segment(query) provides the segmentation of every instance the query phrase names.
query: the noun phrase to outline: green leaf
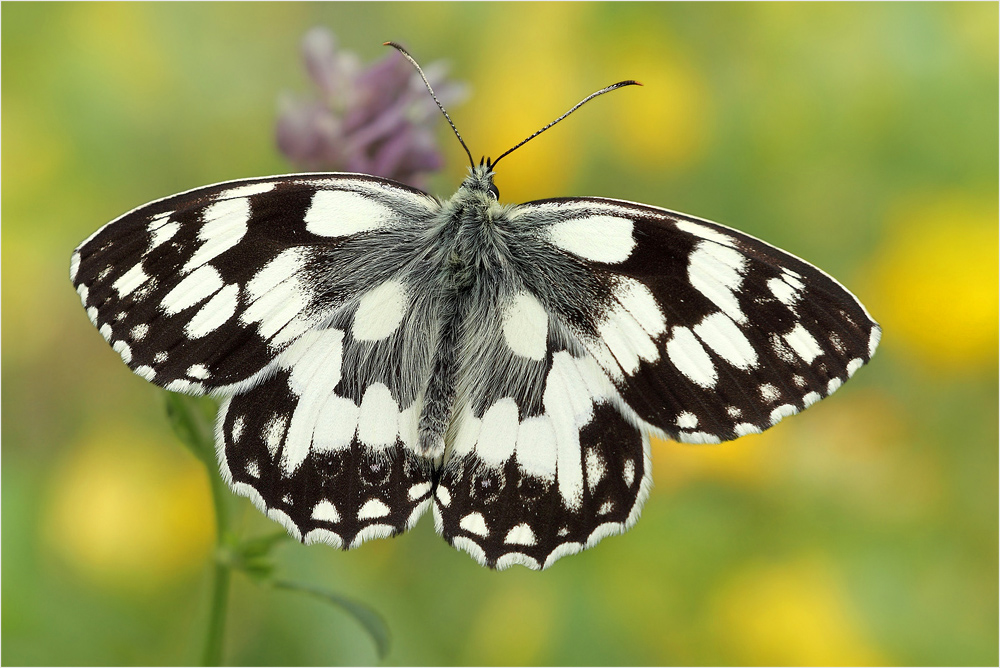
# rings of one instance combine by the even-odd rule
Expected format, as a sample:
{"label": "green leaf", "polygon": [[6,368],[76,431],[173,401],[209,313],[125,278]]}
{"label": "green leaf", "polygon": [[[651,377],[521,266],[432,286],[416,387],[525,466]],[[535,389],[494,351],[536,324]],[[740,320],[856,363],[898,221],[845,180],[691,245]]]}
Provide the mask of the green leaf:
{"label": "green leaf", "polygon": [[277,588],[306,593],[325,601],[342,609],[355,618],[357,622],[361,624],[375,643],[379,660],[384,659],[389,650],[390,642],[390,631],[383,617],[375,610],[362,602],[310,585],[284,581],[274,581],[273,586]]}

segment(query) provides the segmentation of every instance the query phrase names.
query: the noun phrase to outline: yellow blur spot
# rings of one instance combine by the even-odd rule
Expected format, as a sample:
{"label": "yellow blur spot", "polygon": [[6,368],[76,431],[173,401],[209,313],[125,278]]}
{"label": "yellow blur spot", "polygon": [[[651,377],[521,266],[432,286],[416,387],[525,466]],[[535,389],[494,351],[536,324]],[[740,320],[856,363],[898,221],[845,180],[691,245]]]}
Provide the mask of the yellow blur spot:
{"label": "yellow blur spot", "polygon": [[721,585],[709,607],[709,618],[716,629],[715,634],[725,645],[733,664],[746,665],[864,665],[883,664],[887,661],[865,637],[862,626],[832,568],[818,560],[805,559],[793,562],[761,564],[748,569]]}
{"label": "yellow blur spot", "polygon": [[88,437],[58,462],[52,479],[50,499],[44,519],[43,534],[55,551],[86,577],[98,583],[127,591],[156,589],[201,568],[208,556],[214,539],[214,516],[205,469],[178,445],[174,450],[122,429]]}
{"label": "yellow blur spot", "polygon": [[[462,113],[461,130],[476,160],[483,154],[494,158],[562,114],[591,91],[592,81],[581,81],[575,70],[574,47],[578,33],[573,27],[579,24],[579,10],[568,3],[525,3],[519,12],[497,11],[490,31],[498,35],[520,34],[517,47],[505,46],[503,59],[483,58],[477,79],[488,82],[488,88],[475,91]],[[503,203],[518,203],[535,199],[569,195],[566,191],[581,152],[580,145],[587,142],[587,124],[579,116],[572,122],[564,122],[503,159],[498,168],[496,179]]]}
{"label": "yellow blur spot", "polygon": [[79,50],[81,60],[99,68],[100,84],[122,93],[117,101],[143,107],[142,111],[156,111],[163,92],[177,85],[170,61],[171,46],[162,42],[162,31],[154,24],[158,19],[156,7],[137,4],[101,3],[81,3],[73,8],[73,34],[78,43],[72,47]]}
{"label": "yellow blur spot", "polygon": [[671,493],[694,481],[710,479],[745,487],[759,487],[774,478],[776,471],[775,462],[781,460],[783,450],[787,444],[784,438],[784,429],[772,429],[761,434],[749,435],[732,442],[717,444],[694,445],[653,439],[652,446],[654,493]]}
{"label": "yellow blur spot", "polygon": [[548,640],[552,635],[552,620],[556,617],[550,588],[537,580],[532,580],[532,584],[517,583],[511,584],[507,583],[495,590],[479,611],[468,636],[466,654],[468,665],[537,665],[545,662],[543,654],[547,648]]}
{"label": "yellow blur spot", "polygon": [[882,340],[889,345],[899,345],[927,366],[948,370],[956,368],[996,370],[998,336],[998,211],[996,202],[957,195],[914,199],[898,207],[888,220],[888,235],[874,271],[875,290],[870,303],[874,317],[882,323],[885,334]]}
{"label": "yellow blur spot", "polygon": [[613,144],[624,160],[652,168],[681,168],[696,162],[705,152],[709,134],[711,105],[702,78],[680,58],[659,46],[663,41],[654,35],[645,36],[637,35],[628,39],[633,48],[625,50],[615,69],[643,83],[641,91],[619,96],[615,102],[623,107],[615,112],[625,122],[615,123],[611,129],[616,139]]}

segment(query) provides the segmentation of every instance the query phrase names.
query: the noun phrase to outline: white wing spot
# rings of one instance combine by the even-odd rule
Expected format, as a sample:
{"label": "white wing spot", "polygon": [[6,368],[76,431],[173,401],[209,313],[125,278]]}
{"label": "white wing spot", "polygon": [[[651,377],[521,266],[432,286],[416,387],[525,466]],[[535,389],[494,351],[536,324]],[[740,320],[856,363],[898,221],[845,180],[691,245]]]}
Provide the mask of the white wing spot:
{"label": "white wing spot", "polygon": [[476,511],[467,515],[460,520],[459,527],[466,531],[482,537],[488,537],[489,533],[482,515]]}
{"label": "white wing spot", "polygon": [[186,372],[186,375],[193,378],[201,380],[207,379],[210,375],[208,368],[202,364],[196,364],[189,367]]}
{"label": "white wing spot", "polygon": [[112,286],[115,291],[118,292],[120,299],[129,295],[137,288],[148,280],[149,276],[144,272],[141,261],[140,261],[115,281]]}
{"label": "white wing spot", "polygon": [[655,298],[647,286],[637,280],[627,277],[621,277],[614,289],[614,297],[619,303],[652,338],[658,336],[666,332],[666,320]]}
{"label": "white wing spot", "polygon": [[704,241],[699,243],[689,257],[688,276],[691,285],[711,301],[721,310],[739,324],[746,324],[746,317],[740,308],[736,293],[741,287],[746,266],[746,257],[737,251],[715,243]]}
{"label": "white wing spot", "polygon": [[232,439],[234,443],[240,440],[245,426],[245,421],[244,416],[239,416],[234,419],[231,431]]}
{"label": "white wing spot", "polygon": [[133,340],[138,341],[144,340],[149,330],[149,326],[144,323],[136,325],[132,328],[130,332],[130,336]]}
{"label": "white wing spot", "polygon": [[690,412],[684,411],[679,414],[676,420],[676,425],[682,429],[692,429],[698,426],[698,419],[696,415]]}
{"label": "white wing spot", "polygon": [[446,507],[450,506],[451,500],[451,496],[449,490],[444,485],[438,485],[436,492],[436,497],[441,506]]}
{"label": "white wing spot", "polygon": [[219,199],[243,198],[265,193],[272,191],[278,185],[274,182],[258,182],[236,187],[223,192],[219,195]]}
{"label": "white wing spot", "polygon": [[525,523],[521,523],[512,528],[508,533],[505,539],[505,544],[510,544],[530,546],[534,546],[538,543],[536,537],[530,526]]}
{"label": "white wing spot", "polygon": [[249,201],[245,198],[234,198],[215,202],[204,209],[202,213],[203,224],[197,236],[204,242],[187,261],[180,272],[185,273],[203,265],[235,246],[246,234],[251,213]]}
{"label": "white wing spot", "polygon": [[842,380],[839,378],[833,378],[828,382],[827,391],[827,397],[833,393],[842,386]]}
{"label": "white wing spot", "polygon": [[609,500],[603,503],[600,507],[597,512],[598,515],[604,515],[608,514],[612,512],[614,508],[614,503]]}
{"label": "white wing spot", "polygon": [[814,404],[822,398],[820,394],[814,391],[810,392],[803,396],[803,403],[806,408]]}
{"label": "white wing spot", "polygon": [[556,450],[552,445],[557,441],[551,418],[545,414],[525,419],[519,426],[515,451],[518,464],[526,474],[542,478],[549,481],[554,480],[556,472]]}
{"label": "white wing spot", "polygon": [[377,341],[387,337],[397,330],[403,319],[409,302],[405,285],[398,280],[389,280],[367,292],[361,299],[354,317],[352,333],[355,339],[361,341]]}
{"label": "white wing spot", "polygon": [[475,448],[477,454],[484,464],[491,467],[502,467],[505,462],[513,456],[518,433],[519,421],[519,411],[516,402],[511,398],[507,397],[496,402],[487,410],[483,416],[478,439]]}
{"label": "white wing spot", "polygon": [[399,415],[399,408],[387,386],[381,383],[372,383],[366,390],[359,409],[357,436],[361,442],[371,447],[383,448],[395,444],[398,435]]}
{"label": "white wing spot", "polygon": [[768,383],[764,383],[759,388],[762,399],[767,402],[772,402],[778,399],[780,395],[778,388],[773,385]]}
{"label": "white wing spot", "polygon": [[592,490],[599,484],[606,474],[606,467],[604,462],[599,453],[593,448],[589,448],[586,452],[585,461],[588,487]]}
{"label": "white wing spot", "polygon": [[718,312],[707,316],[697,325],[693,329],[695,334],[720,357],[739,369],[748,369],[757,365],[758,361],[757,353],[750,342],[743,333],[727,315],[722,312]]}
{"label": "white wing spot", "polygon": [[169,222],[164,224],[160,224],[155,228],[152,226],[160,221],[155,220],[149,225],[151,234],[150,243],[145,254],[147,254],[173,237],[180,229],[180,224],[176,222]]}
{"label": "white wing spot", "polygon": [[276,454],[286,430],[288,420],[287,416],[281,415],[274,415],[265,426],[262,437],[268,450],[272,457]]}
{"label": "white wing spot", "polygon": [[217,270],[210,265],[204,265],[189,274],[174,287],[161,301],[161,306],[167,315],[173,315],[185,309],[193,306],[219,291],[224,285],[223,279]]}
{"label": "white wing spot", "polygon": [[783,336],[784,339],[799,357],[808,364],[811,364],[813,360],[824,352],[815,339],[799,322],[791,331]]}
{"label": "white wing spot", "polygon": [[236,313],[238,302],[239,286],[235,284],[229,284],[224,287],[211,298],[192,318],[185,327],[185,334],[193,339],[201,338],[214,331],[230,320]]}
{"label": "white wing spot", "polygon": [[333,503],[328,500],[322,500],[315,505],[311,517],[315,520],[324,521],[336,524],[340,522],[341,517]]}
{"label": "white wing spot", "polygon": [[844,345],[839,335],[835,332],[831,332],[827,335],[831,345],[835,351],[839,354],[843,354],[845,350]]}
{"label": "white wing spot", "polygon": [[728,415],[733,418],[738,418],[742,416],[742,410],[735,406],[729,406],[725,409]]}
{"label": "white wing spot", "polygon": [[316,419],[312,445],[313,450],[319,452],[327,452],[347,449],[351,444],[354,438],[358,422],[359,408],[352,400],[333,394],[332,390]]}
{"label": "white wing spot", "polygon": [[374,198],[352,191],[330,190],[319,190],[314,196],[304,219],[308,231],[319,236],[332,237],[343,237],[375,230],[387,225],[395,217],[392,210]]}
{"label": "white wing spot", "polygon": [[156,374],[153,368],[147,365],[142,365],[133,370],[135,373],[146,380],[152,382],[154,379]]}
{"label": "white wing spot", "polygon": [[689,221],[682,221],[675,222],[677,228],[683,231],[703,239],[716,242],[730,247],[734,245],[734,240],[729,236],[703,225]]}
{"label": "white wing spot", "polygon": [[504,338],[509,348],[517,355],[539,361],[545,359],[548,330],[548,316],[544,308],[533,295],[522,291],[516,295],[505,310],[503,326]]}
{"label": "white wing spot", "polygon": [[678,326],[673,328],[671,337],[666,346],[667,353],[674,366],[695,383],[703,387],[713,387],[717,379],[717,374],[714,366],[706,351],[689,328]]}
{"label": "white wing spot", "polygon": [[757,434],[761,433],[761,429],[754,424],[746,423],[741,423],[734,426],[734,433],[739,437],[740,437],[752,434]]}
{"label": "white wing spot", "polygon": [[359,520],[374,519],[384,517],[390,514],[391,510],[382,500],[372,498],[368,500],[360,509],[357,516]]}
{"label": "white wing spot", "polygon": [[250,460],[247,465],[247,474],[256,479],[259,479],[260,475],[259,468],[258,464],[256,460]]}
{"label": "white wing spot", "polygon": [[633,222],[625,217],[596,215],[563,221],[552,225],[549,230],[550,241],[559,248],[582,258],[596,262],[615,264],[623,262],[629,258],[636,244],[633,235]]}
{"label": "white wing spot", "polygon": [[635,463],[631,458],[625,461],[623,468],[623,479],[626,484],[626,486],[631,487],[635,479]]}
{"label": "white wing spot", "polygon": [[767,280],[767,287],[775,297],[782,303],[790,307],[794,306],[799,301],[799,292],[780,277],[775,277]]}
{"label": "white wing spot", "polygon": [[408,498],[412,501],[419,499],[430,491],[431,486],[431,482],[423,482],[412,485],[408,491]]}
{"label": "white wing spot", "polygon": [[863,364],[863,360],[859,358],[855,358],[849,362],[846,368],[848,378],[852,377]]}
{"label": "white wing spot", "polygon": [[153,360],[155,364],[163,364],[168,358],[168,353],[165,351],[159,351],[154,355]]}

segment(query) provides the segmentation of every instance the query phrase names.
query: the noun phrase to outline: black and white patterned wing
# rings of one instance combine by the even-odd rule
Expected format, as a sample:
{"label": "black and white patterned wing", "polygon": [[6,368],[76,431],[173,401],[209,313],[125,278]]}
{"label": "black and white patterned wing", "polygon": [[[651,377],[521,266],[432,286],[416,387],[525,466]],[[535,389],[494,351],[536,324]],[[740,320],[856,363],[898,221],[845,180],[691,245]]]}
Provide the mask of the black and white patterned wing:
{"label": "black and white patterned wing", "polygon": [[445,538],[490,567],[503,568],[517,562],[536,569],[627,529],[636,521],[651,484],[648,437],[653,434],[690,442],[715,442],[761,431],[834,391],[873,355],[881,331],[854,297],[826,274],[789,254],[728,228],[655,208],[603,199],[569,199],[537,202],[509,210],[501,276],[469,298],[476,306],[462,337],[458,397],[444,465],[435,494],[435,525]]}
{"label": "black and white patterned wing", "polygon": [[430,354],[420,342],[435,334],[435,304],[421,297],[411,271],[418,261],[418,239],[440,206],[437,201],[419,191],[375,177],[346,174],[311,174],[238,181],[196,189],[142,206],[109,223],[80,245],[71,259],[71,277],[92,322],[135,373],[169,390],[231,397],[222,407],[216,432],[221,471],[232,486],[306,542],[320,540],[348,547],[368,537],[391,534],[409,527],[429,502],[430,476],[403,447],[415,431],[407,421],[421,408],[421,373],[426,374]]}
{"label": "black and white patterned wing", "polygon": [[[592,314],[566,319],[566,323],[612,380],[624,401],[643,421],[679,441],[710,444],[762,431],[833,393],[874,355],[882,331],[855,296],[830,276],[802,260],[753,237],[715,223],[640,204],[595,198],[539,201],[518,209],[514,222],[537,227],[540,236],[573,263],[579,263],[595,301]],[[549,304],[557,313],[566,308],[564,299]]]}

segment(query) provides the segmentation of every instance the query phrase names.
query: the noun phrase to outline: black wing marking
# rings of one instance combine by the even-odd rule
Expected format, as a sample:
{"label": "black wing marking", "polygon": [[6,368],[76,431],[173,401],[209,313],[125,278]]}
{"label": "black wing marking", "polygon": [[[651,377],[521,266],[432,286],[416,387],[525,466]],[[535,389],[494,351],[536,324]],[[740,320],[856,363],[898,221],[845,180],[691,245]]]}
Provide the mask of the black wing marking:
{"label": "black wing marking", "polygon": [[228,394],[250,385],[282,349],[369,289],[385,282],[412,260],[413,239],[425,228],[439,205],[422,192],[383,179],[351,174],[314,174],[244,180],[204,187],[144,205],[107,224],[79,246],[71,260],[71,277],[92,322],[135,373],[167,389],[192,393],[213,392]]}
{"label": "black wing marking", "polygon": [[514,209],[511,222],[531,230],[563,258],[553,266],[572,265],[578,291],[589,296],[590,312],[582,312],[580,300],[538,286],[545,306],[562,319],[613,380],[625,403],[646,423],[674,439],[690,442],[716,442],[762,431],[835,391],[873,356],[882,332],[857,299],[830,276],[796,257],[752,237],[714,223],[639,204],[594,198],[537,201]]}

